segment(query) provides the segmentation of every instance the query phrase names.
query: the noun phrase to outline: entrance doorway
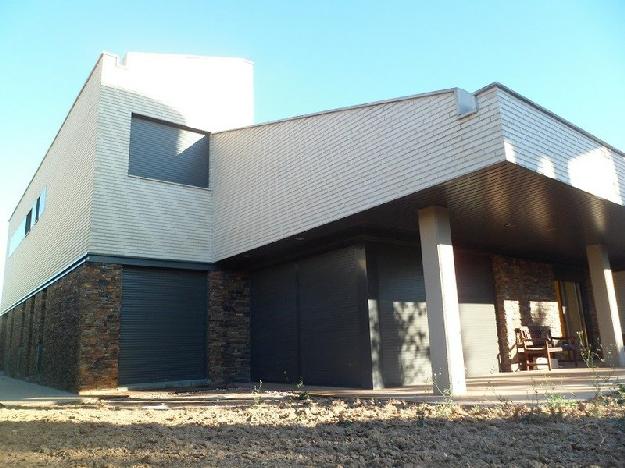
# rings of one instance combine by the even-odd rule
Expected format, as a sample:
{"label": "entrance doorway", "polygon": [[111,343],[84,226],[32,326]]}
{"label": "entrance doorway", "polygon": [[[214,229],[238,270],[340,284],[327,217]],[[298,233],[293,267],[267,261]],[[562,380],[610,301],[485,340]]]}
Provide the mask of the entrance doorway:
{"label": "entrance doorway", "polygon": [[584,312],[580,283],[573,281],[557,281],[556,288],[558,295],[558,300],[562,324],[563,335],[579,339],[581,336],[588,340],[589,338]]}

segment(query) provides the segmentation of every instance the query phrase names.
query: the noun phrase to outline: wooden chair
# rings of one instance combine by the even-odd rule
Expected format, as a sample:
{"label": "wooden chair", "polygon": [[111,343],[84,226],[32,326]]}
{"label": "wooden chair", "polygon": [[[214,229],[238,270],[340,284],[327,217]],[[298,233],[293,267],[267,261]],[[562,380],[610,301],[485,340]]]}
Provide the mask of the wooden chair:
{"label": "wooden chair", "polygon": [[546,358],[548,369],[552,371],[552,354],[561,353],[566,350],[560,346],[555,346],[551,337],[549,327],[534,328],[534,337],[530,332],[530,328],[526,326],[515,329],[516,345],[520,363],[523,365],[525,371],[543,364],[536,363],[536,357],[542,357]]}
{"label": "wooden chair", "polygon": [[577,368],[578,366],[578,361],[579,347],[577,343],[577,339],[573,337],[559,336],[552,336],[551,331],[549,327],[547,327],[549,331],[548,330],[548,335],[551,345],[554,349],[557,348],[561,348],[562,351],[558,351],[562,354],[568,356],[568,359],[560,359],[561,362],[573,362]]}
{"label": "wooden chair", "polygon": [[516,346],[519,363],[523,370],[528,370],[539,365],[536,361],[536,357],[546,357],[549,370],[551,370],[551,360],[548,348],[548,341],[546,340],[542,343],[534,339],[531,335],[528,327],[515,328]]}

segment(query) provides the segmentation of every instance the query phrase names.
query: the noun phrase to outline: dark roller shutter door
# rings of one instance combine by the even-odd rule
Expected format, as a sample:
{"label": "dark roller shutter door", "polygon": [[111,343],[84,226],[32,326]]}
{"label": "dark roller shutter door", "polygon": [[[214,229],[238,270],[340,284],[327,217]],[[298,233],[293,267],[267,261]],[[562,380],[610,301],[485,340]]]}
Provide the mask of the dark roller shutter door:
{"label": "dark roller shutter door", "polygon": [[299,267],[300,321],[302,370],[304,383],[309,384],[347,386],[361,386],[361,365],[365,365],[360,356],[362,337],[359,324],[360,298],[359,287],[360,269],[358,251],[353,248],[345,248],[300,261]]}
{"label": "dark roller shutter door", "polygon": [[464,359],[467,376],[485,376],[499,372],[498,356],[499,350],[495,310],[495,293],[490,256],[460,251],[454,253],[458,290],[459,308]]}
{"label": "dark roller shutter door", "polygon": [[429,336],[425,289],[420,250],[417,246],[372,245],[372,252],[376,259],[378,283],[378,306],[381,347],[382,378],[385,386],[408,385],[423,383],[431,377],[431,364],[429,354]]}
{"label": "dark roller shutter door", "polygon": [[122,287],[122,306],[120,326],[119,384],[146,383],[168,381],[206,379],[206,347],[207,286],[206,273],[166,269],[138,268],[124,267]]}
{"label": "dark roller shutter door", "polygon": [[295,382],[299,379],[298,358],[296,265],[292,263],[265,269],[255,273],[252,278],[252,377],[255,381],[262,380],[266,382]]}
{"label": "dark roller shutter door", "polygon": [[129,174],[155,179],[208,188],[209,166],[209,137],[202,133],[180,128],[178,126],[135,115],[133,115],[131,121],[129,153]]}

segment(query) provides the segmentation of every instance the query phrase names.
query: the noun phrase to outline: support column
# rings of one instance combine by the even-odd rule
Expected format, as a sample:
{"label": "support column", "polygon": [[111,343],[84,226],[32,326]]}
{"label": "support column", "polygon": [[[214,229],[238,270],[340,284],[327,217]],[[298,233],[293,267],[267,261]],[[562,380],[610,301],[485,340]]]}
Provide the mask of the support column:
{"label": "support column", "polygon": [[422,258],[426,292],[427,313],[429,328],[430,356],[432,365],[434,393],[450,392],[453,396],[466,392],[464,359],[462,345],[457,289],[451,233],[447,209],[440,207],[429,207],[419,211],[419,226],[421,242]]}
{"label": "support column", "polygon": [[623,347],[623,339],[614,284],[611,267],[606,249],[603,245],[590,245],[586,248],[594,300],[597,313],[597,318],[602,347],[606,363],[613,367],[625,367],[625,351]]}

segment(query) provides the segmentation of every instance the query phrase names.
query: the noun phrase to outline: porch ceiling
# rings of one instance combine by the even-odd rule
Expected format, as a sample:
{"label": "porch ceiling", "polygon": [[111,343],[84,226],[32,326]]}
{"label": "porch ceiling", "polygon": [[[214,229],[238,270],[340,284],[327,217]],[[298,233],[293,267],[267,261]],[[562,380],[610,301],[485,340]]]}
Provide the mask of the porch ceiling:
{"label": "porch ceiling", "polygon": [[614,269],[625,269],[625,208],[534,172],[506,162],[479,171],[323,226],[228,259],[224,263],[239,267],[252,264],[256,266],[281,258],[316,250],[360,236],[388,238],[418,242],[417,209],[431,205],[447,206],[450,214],[453,241],[456,246],[508,255],[574,264],[585,264],[585,245],[595,243],[606,244]]}

